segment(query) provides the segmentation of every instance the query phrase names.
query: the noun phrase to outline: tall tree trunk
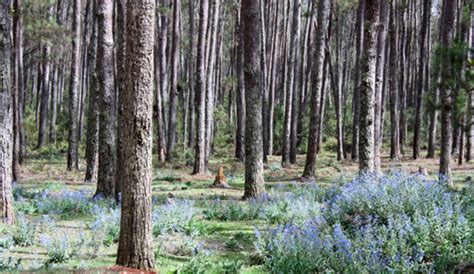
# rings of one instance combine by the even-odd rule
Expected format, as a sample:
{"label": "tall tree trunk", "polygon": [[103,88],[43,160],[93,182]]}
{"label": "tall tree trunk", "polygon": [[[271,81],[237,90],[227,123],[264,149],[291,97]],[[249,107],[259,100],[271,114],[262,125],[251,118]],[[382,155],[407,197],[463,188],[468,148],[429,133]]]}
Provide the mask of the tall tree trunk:
{"label": "tall tree trunk", "polygon": [[117,75],[116,84],[118,88],[117,99],[117,114],[116,121],[117,119],[116,136],[116,157],[115,196],[118,201],[122,192],[123,180],[122,182],[123,174],[123,168],[122,166],[123,160],[121,159],[122,155],[120,152],[122,149],[124,134],[123,126],[125,121],[123,115],[124,95],[125,86],[126,66],[125,62],[126,56],[126,35],[127,9],[126,11],[127,4],[127,0],[117,0],[117,33],[118,31],[116,46],[116,59]]}
{"label": "tall tree trunk", "polygon": [[97,64],[96,71],[98,78],[100,103],[99,118],[99,141],[98,172],[97,189],[94,196],[115,197],[116,150],[115,141],[116,137],[115,124],[115,115],[114,64],[113,17],[113,0],[98,0],[97,13],[98,30],[97,51]]}
{"label": "tall tree trunk", "polygon": [[200,15],[199,24],[197,60],[196,98],[196,113],[197,123],[196,127],[195,154],[193,174],[206,174],[208,170],[205,160],[205,146],[206,142],[205,137],[205,120],[206,86],[206,68],[205,64],[206,50],[206,33],[208,21],[209,0],[202,0],[200,4],[200,9],[199,13]]}
{"label": "tall tree trunk", "polygon": [[177,108],[178,84],[178,77],[179,51],[180,49],[179,45],[180,41],[179,27],[180,0],[175,0],[173,3],[173,21],[171,55],[171,85],[169,105],[169,113],[168,118],[169,123],[168,128],[167,150],[166,160],[171,163],[173,159],[173,153],[176,140]]}
{"label": "tall tree trunk", "polygon": [[14,12],[15,10],[13,21],[13,32],[14,38],[13,42],[14,46],[13,55],[13,128],[13,179],[17,183],[19,179],[19,166],[23,161],[23,157],[22,142],[24,133],[23,126],[23,100],[24,96],[23,71],[23,35],[22,4],[21,0],[15,0],[13,4]]}
{"label": "tall tree trunk", "polygon": [[[444,176],[447,180],[450,186],[453,186],[451,178],[451,156],[452,134],[452,112],[453,106],[451,90],[449,84],[452,73],[451,69],[452,65],[448,59],[448,54],[442,54],[441,79],[440,93],[441,111],[441,143],[440,166],[440,175]],[[443,52],[452,50],[454,35],[454,23],[456,16],[456,6],[457,0],[443,0],[443,8],[440,25],[440,45],[443,51]]]}
{"label": "tall tree trunk", "polygon": [[399,125],[400,121],[399,116],[399,109],[398,76],[399,78],[398,69],[397,54],[398,50],[397,45],[398,34],[397,21],[397,0],[392,0],[390,10],[390,23],[389,28],[390,50],[390,105],[391,127],[391,142],[390,159],[398,159],[400,156],[400,143],[399,132],[400,134]]}
{"label": "tall tree trunk", "polygon": [[38,133],[38,138],[37,149],[38,149],[44,146],[46,141],[46,136],[47,130],[46,132],[48,114],[49,108],[49,78],[50,66],[49,62],[50,54],[50,49],[48,45],[43,45],[42,61],[43,67],[42,72],[43,70],[42,77],[43,77],[42,82],[40,108],[40,115]]}
{"label": "tall tree trunk", "polygon": [[306,178],[310,178],[315,176],[316,155],[317,149],[318,119],[320,103],[320,97],[322,85],[323,70],[325,53],[325,36],[327,28],[327,23],[329,16],[329,0],[320,0],[317,9],[317,27],[315,35],[314,48],[314,54],[312,66],[312,85],[311,112],[308,140],[308,146],[304,171],[302,176]]}
{"label": "tall tree trunk", "polygon": [[[467,125],[466,130],[467,134],[466,138],[466,163],[472,160],[474,156],[474,123],[474,93],[470,91],[468,99],[468,114],[466,125]],[[470,23],[471,23],[470,27],[468,43],[469,43],[471,49],[468,56],[471,63],[474,58],[474,51],[472,50],[474,47],[474,7],[471,7],[470,14]]]}
{"label": "tall tree trunk", "polygon": [[359,3],[357,18],[356,47],[356,56],[355,73],[354,84],[353,107],[353,115],[352,138],[352,161],[358,161],[359,155],[359,134],[360,112],[360,78],[361,80],[360,65],[361,61],[360,58],[362,51],[364,47],[364,20],[365,4],[366,0],[360,0]]}
{"label": "tall tree trunk", "polygon": [[155,5],[154,0],[137,0],[135,1],[127,1],[127,21],[126,38],[127,44],[125,86],[123,93],[123,118],[128,122],[124,124],[123,144],[121,152],[122,166],[124,170],[122,179],[123,185],[122,206],[120,232],[117,260],[118,265],[145,270],[154,269],[154,259],[152,227],[152,194],[151,190],[152,178],[152,120],[154,63],[153,59],[155,16]]}
{"label": "tall tree trunk", "polygon": [[0,79],[0,217],[2,222],[10,225],[14,223],[13,199],[12,194],[12,170],[13,136],[13,114],[12,110],[14,106],[12,106],[10,69],[11,65],[12,44],[10,35],[11,29],[10,4],[10,0],[4,0],[1,5],[0,12],[0,75],[3,75]]}
{"label": "tall tree trunk", "polygon": [[[92,30],[90,38],[90,42],[88,52],[89,55],[88,60],[92,69],[90,69],[89,102],[87,117],[86,142],[86,150],[85,154],[86,160],[86,172],[84,182],[89,183],[96,182],[98,170],[98,155],[99,113],[99,102],[100,98],[99,94],[97,74],[95,71],[97,60],[97,18],[95,10],[96,10],[96,1],[94,1],[93,6]],[[118,115],[120,115],[121,111],[119,107]],[[119,89],[119,95],[120,93],[121,89]],[[116,177],[120,179],[120,176]]]}
{"label": "tall tree trunk", "polygon": [[381,24],[378,30],[377,45],[377,57],[376,72],[375,95],[375,110],[374,133],[374,170],[376,173],[380,173],[381,167],[381,152],[383,140],[383,135],[382,126],[383,116],[382,112],[383,106],[383,88],[384,78],[388,77],[385,73],[386,51],[387,51],[386,44],[389,14],[389,10],[387,1],[380,1],[380,14],[379,23]]}
{"label": "tall tree trunk", "polygon": [[424,77],[429,77],[428,73],[427,75],[425,60],[429,55],[427,51],[427,41],[426,37],[428,33],[431,12],[431,0],[423,0],[423,16],[421,28],[420,39],[419,43],[420,43],[419,70],[418,77],[416,101],[415,122],[414,132],[413,149],[413,158],[417,160],[420,156],[420,145],[422,121],[423,109],[423,99]]}
{"label": "tall tree trunk", "polygon": [[361,173],[374,172],[375,158],[374,149],[375,151],[374,140],[375,101],[376,83],[375,79],[376,75],[377,51],[377,31],[380,8],[380,4],[378,0],[366,0],[365,12],[364,35],[364,48],[361,65],[361,84],[360,97],[361,108],[360,125],[359,170]]}
{"label": "tall tree trunk", "polygon": [[188,142],[187,144],[188,148],[193,148],[195,143],[195,126],[196,121],[195,104],[195,67],[195,30],[194,7],[194,0],[189,0],[189,18],[190,22],[189,24],[190,28],[189,33],[189,38],[188,67],[189,89],[188,112],[189,110],[188,135]]}
{"label": "tall tree trunk", "polygon": [[239,159],[240,161],[244,161],[245,157],[245,118],[246,114],[245,109],[245,90],[243,64],[243,55],[242,32],[242,24],[241,20],[240,7],[236,10],[236,31],[237,39],[236,70],[236,76],[237,80],[236,91],[236,111],[237,115],[236,138],[236,144],[235,157]]}
{"label": "tall tree trunk", "polygon": [[57,63],[56,62],[53,66],[53,77],[51,83],[51,100],[50,105],[51,113],[50,118],[49,139],[50,143],[54,144],[56,143],[57,135],[56,130],[57,124],[56,126],[57,116],[57,104],[58,84],[57,86],[59,71],[59,67]]}
{"label": "tall tree trunk", "polygon": [[242,32],[242,38],[245,67],[244,65],[246,113],[245,155],[245,189],[243,197],[245,199],[254,198],[262,195],[265,190],[263,171],[263,153],[262,130],[262,103],[264,86],[262,82],[261,69],[261,62],[260,55],[262,39],[261,35],[255,35],[261,31],[260,0],[242,0],[241,4]]}
{"label": "tall tree trunk", "polygon": [[77,126],[78,120],[77,121],[78,111],[78,96],[79,76],[80,54],[80,32],[81,10],[81,0],[73,0],[73,26],[71,68],[71,73],[69,87],[69,119],[68,126],[69,124],[68,141],[68,151],[67,168],[70,172],[74,169],[79,170],[78,153],[78,130]]}
{"label": "tall tree trunk", "polygon": [[[288,77],[285,94],[286,98],[283,133],[282,154],[282,166],[289,166],[291,159],[291,149],[292,141],[291,142],[293,114],[294,114],[293,107],[296,105],[295,100],[298,96],[294,96],[296,83],[296,73],[297,61],[296,63],[297,50],[299,43],[299,32],[300,18],[299,14],[300,8],[300,0],[294,0],[293,3],[292,26],[290,33],[290,51],[287,65],[288,67]],[[293,150],[294,155],[293,160],[296,160],[296,151]],[[296,141],[295,146],[294,150],[296,149]]]}

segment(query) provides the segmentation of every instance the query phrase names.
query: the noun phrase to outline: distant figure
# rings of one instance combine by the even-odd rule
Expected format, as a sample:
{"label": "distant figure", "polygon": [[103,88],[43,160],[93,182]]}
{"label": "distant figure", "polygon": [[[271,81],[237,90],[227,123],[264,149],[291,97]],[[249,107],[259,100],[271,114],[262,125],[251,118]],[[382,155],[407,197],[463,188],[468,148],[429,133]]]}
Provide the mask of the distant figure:
{"label": "distant figure", "polygon": [[418,174],[426,176],[428,175],[427,169],[425,167],[421,167],[420,165],[419,169]]}
{"label": "distant figure", "polygon": [[220,166],[218,170],[218,173],[213,184],[209,187],[214,188],[230,188],[230,187],[227,182],[227,179],[224,174],[224,167],[222,166]]}

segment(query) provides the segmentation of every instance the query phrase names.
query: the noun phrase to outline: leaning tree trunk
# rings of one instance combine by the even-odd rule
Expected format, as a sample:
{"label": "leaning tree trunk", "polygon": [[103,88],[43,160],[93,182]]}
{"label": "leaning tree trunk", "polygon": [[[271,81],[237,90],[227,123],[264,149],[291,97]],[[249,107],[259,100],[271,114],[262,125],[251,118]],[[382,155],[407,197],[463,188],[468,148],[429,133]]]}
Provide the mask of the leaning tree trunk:
{"label": "leaning tree trunk", "polygon": [[196,117],[197,121],[195,147],[195,154],[193,174],[207,174],[207,166],[205,160],[205,153],[206,155],[205,146],[206,142],[205,137],[205,123],[206,91],[206,69],[205,65],[206,49],[206,35],[209,4],[209,0],[202,0],[200,4],[200,15],[199,24],[198,43],[197,60],[196,99],[196,110],[197,112]]}
{"label": "leaning tree trunk", "polygon": [[374,132],[375,108],[375,96],[376,88],[375,83],[377,56],[377,32],[378,20],[380,8],[380,4],[378,0],[366,0],[365,11],[364,36],[364,49],[362,57],[361,67],[360,110],[360,131],[359,154],[359,170],[361,173],[374,172],[375,159]]}
{"label": "leaning tree trunk", "polygon": [[113,0],[99,0],[97,17],[98,23],[97,66],[96,71],[98,78],[100,102],[99,119],[99,145],[98,172],[97,189],[94,196],[115,197],[115,183],[116,153],[115,140],[116,136],[115,129],[115,108],[114,73],[114,64],[113,49],[114,45],[113,36]]}
{"label": "leaning tree trunk", "polygon": [[10,9],[10,0],[3,0],[0,9],[0,28],[2,32],[0,34],[0,119],[0,217],[3,222],[7,224],[13,224],[14,220],[12,189],[12,163],[13,141],[13,120],[10,73],[10,66],[12,46],[10,35],[11,28]]}
{"label": "leaning tree trunk", "polygon": [[244,56],[244,68],[246,112],[245,156],[245,189],[243,199],[247,199],[260,196],[265,190],[263,171],[263,152],[262,129],[262,110],[263,88],[260,54],[262,39],[261,35],[257,35],[261,31],[260,8],[260,0],[241,0],[242,39]]}
{"label": "leaning tree trunk", "polygon": [[454,35],[454,23],[456,16],[456,7],[457,0],[443,0],[443,8],[440,25],[440,45],[443,51],[441,65],[441,82],[440,91],[441,113],[441,142],[440,165],[440,175],[446,178],[450,186],[453,186],[451,178],[451,156],[452,134],[452,114],[453,106],[451,90],[449,83],[452,76],[452,66],[447,53],[452,50]]}
{"label": "leaning tree trunk", "polygon": [[304,171],[302,177],[307,178],[315,177],[316,154],[317,150],[318,120],[322,84],[323,70],[325,54],[325,37],[329,12],[330,0],[320,0],[317,9],[317,27],[315,37],[314,55],[312,65],[312,72],[313,76],[312,81],[312,85],[313,93],[311,97],[311,113],[309,129],[307,154],[306,155],[306,159]]}
{"label": "leaning tree trunk", "polygon": [[127,1],[127,21],[126,38],[127,44],[125,86],[123,93],[123,109],[124,125],[123,144],[121,152],[122,166],[124,170],[122,179],[123,185],[122,206],[120,232],[117,260],[118,265],[145,270],[151,270],[154,266],[154,259],[152,225],[151,219],[152,215],[152,194],[151,190],[152,176],[152,127],[153,105],[153,86],[154,66],[153,57],[155,17],[155,5],[154,0]]}
{"label": "leaning tree trunk", "polygon": [[78,122],[77,118],[78,114],[78,98],[79,76],[80,52],[80,32],[81,10],[81,0],[74,0],[73,9],[73,25],[72,46],[71,69],[71,73],[69,87],[69,120],[68,125],[69,129],[68,136],[68,146],[67,169],[70,171],[74,169],[79,170],[78,153]]}

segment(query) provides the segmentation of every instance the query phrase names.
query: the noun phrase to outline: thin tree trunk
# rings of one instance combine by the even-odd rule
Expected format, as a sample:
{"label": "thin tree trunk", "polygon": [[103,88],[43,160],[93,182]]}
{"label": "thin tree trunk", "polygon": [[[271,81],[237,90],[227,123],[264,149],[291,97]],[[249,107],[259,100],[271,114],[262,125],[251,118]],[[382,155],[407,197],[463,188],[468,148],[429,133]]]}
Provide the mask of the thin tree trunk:
{"label": "thin tree trunk", "polygon": [[188,148],[193,148],[195,143],[195,126],[196,121],[195,104],[195,78],[194,80],[195,72],[195,30],[194,7],[194,0],[189,0],[189,21],[190,19],[189,42],[188,70],[189,86],[189,95],[188,106],[189,116],[188,129],[188,142],[187,144]]}
{"label": "thin tree trunk", "polygon": [[44,146],[46,142],[46,136],[47,130],[46,132],[48,114],[49,108],[49,77],[50,67],[49,63],[50,53],[50,49],[48,45],[44,45],[42,55],[43,63],[42,75],[43,79],[42,80],[40,108],[40,115],[38,133],[38,138],[37,149],[38,149]]}
{"label": "thin tree trunk", "polygon": [[325,53],[325,35],[327,28],[327,23],[329,16],[329,0],[320,0],[317,7],[317,27],[315,35],[314,54],[312,66],[313,75],[312,80],[312,88],[311,111],[310,124],[308,138],[308,145],[306,157],[305,168],[302,176],[305,178],[310,178],[315,176],[316,155],[317,149],[318,118],[320,103],[320,97],[322,85],[323,70]]}
{"label": "thin tree trunk", "polygon": [[260,54],[262,39],[261,35],[255,35],[261,31],[260,0],[242,0],[241,4],[242,32],[242,38],[245,67],[244,65],[246,113],[245,156],[245,189],[243,199],[255,198],[263,194],[265,190],[263,171],[263,152],[262,129],[262,104],[264,84],[262,83],[261,58]]}
{"label": "thin tree trunk", "polygon": [[80,37],[81,5],[81,0],[74,0],[73,5],[73,31],[72,46],[71,69],[71,74],[69,86],[69,122],[68,145],[68,151],[67,168],[70,172],[74,169],[79,170],[78,153],[78,130],[77,126],[78,106],[78,95],[79,79],[80,45],[81,44]]}
{"label": "thin tree trunk", "polygon": [[242,32],[242,24],[241,19],[240,8],[238,8],[236,12],[236,34],[237,38],[236,71],[237,78],[236,93],[236,111],[237,115],[236,138],[236,144],[235,157],[241,161],[245,161],[245,115],[246,117],[245,108],[245,90],[243,66],[243,55]]}
{"label": "thin tree trunk", "polygon": [[397,46],[398,31],[397,28],[397,0],[392,0],[391,4],[389,32],[390,46],[390,87],[389,85],[390,93],[391,134],[391,142],[390,159],[398,159],[400,156],[400,143],[399,132],[400,134],[399,125],[400,121],[399,116],[399,106],[398,79],[399,75],[398,72],[397,51],[398,53]]}
{"label": "thin tree trunk", "polygon": [[116,148],[115,113],[114,104],[115,99],[114,80],[114,55],[113,26],[113,0],[98,0],[97,11],[98,32],[97,49],[97,63],[96,72],[98,76],[98,82],[100,103],[99,114],[99,144],[97,189],[94,196],[115,197],[116,165]]}

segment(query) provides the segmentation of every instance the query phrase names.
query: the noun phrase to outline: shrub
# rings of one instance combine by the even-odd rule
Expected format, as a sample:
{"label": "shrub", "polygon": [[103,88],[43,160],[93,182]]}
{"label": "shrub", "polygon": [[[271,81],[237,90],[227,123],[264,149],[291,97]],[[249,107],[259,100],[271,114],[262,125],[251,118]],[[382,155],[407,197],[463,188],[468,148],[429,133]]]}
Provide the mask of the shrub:
{"label": "shrub", "polygon": [[66,232],[56,230],[58,231],[53,231],[52,236],[42,234],[40,238],[41,245],[45,248],[48,258],[44,265],[49,268],[52,264],[60,263],[64,263],[70,260],[76,255],[79,243],[71,240]]}
{"label": "shrub", "polygon": [[184,265],[179,273],[200,274],[207,273],[212,266],[211,260],[211,256],[210,252],[204,250],[197,253],[191,258],[189,262]]}
{"label": "shrub", "polygon": [[169,204],[164,204],[159,206],[154,209],[153,214],[153,234],[156,236],[167,233],[184,232],[191,232],[194,219],[197,213],[197,211],[194,206],[194,201],[186,200],[176,200]]}
{"label": "shrub", "polygon": [[108,246],[118,242],[119,238],[120,222],[120,217],[121,213],[119,208],[104,208],[99,206],[95,206],[93,210],[94,219],[90,227],[92,234],[92,241]]}
{"label": "shrub", "polygon": [[23,246],[29,246],[33,245],[35,240],[37,228],[37,226],[22,215],[18,215],[17,218],[15,228],[14,226],[12,237],[13,241],[16,245]]}
{"label": "shrub", "polygon": [[466,216],[465,199],[447,189],[445,185],[436,181],[429,181],[421,177],[401,174],[393,174],[388,176],[380,177],[368,175],[360,177],[328,195],[321,205],[315,204],[320,210],[310,214],[304,219],[292,219],[286,224],[262,233],[257,231],[257,249],[264,260],[266,266],[271,272],[284,273],[343,272],[388,272],[392,271],[409,272],[443,272],[453,269],[458,263],[473,260],[474,252],[472,223]]}

